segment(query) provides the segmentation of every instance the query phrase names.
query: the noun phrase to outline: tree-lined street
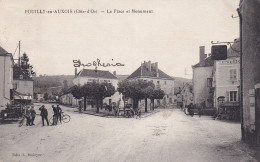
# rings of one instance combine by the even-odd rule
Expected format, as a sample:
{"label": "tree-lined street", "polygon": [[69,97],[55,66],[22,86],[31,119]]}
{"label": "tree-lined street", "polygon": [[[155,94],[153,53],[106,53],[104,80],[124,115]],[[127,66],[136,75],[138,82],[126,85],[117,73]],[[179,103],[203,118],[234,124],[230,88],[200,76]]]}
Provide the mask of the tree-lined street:
{"label": "tree-lined street", "polygon": [[[41,127],[40,115],[36,117],[35,126],[28,127],[24,126],[19,128],[17,124],[10,124],[0,125],[1,130],[0,141],[2,147],[0,149],[1,161],[183,161],[256,161],[253,157],[253,153],[240,142],[240,124],[225,121],[213,120],[208,116],[203,116],[200,118],[197,116],[191,117],[186,115],[178,109],[161,109],[159,113],[154,114],[148,117],[139,119],[131,118],[106,118],[83,114],[76,113],[74,108],[69,108],[61,106],[64,112],[71,116],[71,121],[57,126],[49,126]],[[52,114],[51,104],[45,104],[49,111],[49,119]],[[38,106],[36,106],[37,113],[39,113]]]}

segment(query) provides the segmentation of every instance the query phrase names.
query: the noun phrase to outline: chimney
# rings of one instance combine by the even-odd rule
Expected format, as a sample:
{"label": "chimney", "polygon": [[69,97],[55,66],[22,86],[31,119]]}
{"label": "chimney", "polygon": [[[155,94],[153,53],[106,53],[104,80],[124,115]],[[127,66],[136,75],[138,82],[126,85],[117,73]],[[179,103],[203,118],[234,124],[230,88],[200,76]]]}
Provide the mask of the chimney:
{"label": "chimney", "polygon": [[77,68],[75,68],[75,77],[77,77]]}
{"label": "chimney", "polygon": [[155,63],[152,63],[151,65],[151,69],[153,69],[154,71],[155,67]]}
{"label": "chimney", "polygon": [[199,59],[200,63],[205,59],[207,55],[205,53],[205,46],[201,46],[199,47],[200,49],[200,61]]}
{"label": "chimney", "polygon": [[151,63],[150,59],[147,63],[147,67],[150,72],[151,70]]}
{"label": "chimney", "polygon": [[115,72],[114,70],[113,75],[116,76],[116,71]]}
{"label": "chimney", "polygon": [[141,73],[140,71],[141,74],[140,75],[142,76],[142,73],[143,63],[141,63],[141,68],[140,66]]}
{"label": "chimney", "polygon": [[158,64],[158,62],[153,63],[155,64],[154,67],[155,65],[156,77],[159,77]]}

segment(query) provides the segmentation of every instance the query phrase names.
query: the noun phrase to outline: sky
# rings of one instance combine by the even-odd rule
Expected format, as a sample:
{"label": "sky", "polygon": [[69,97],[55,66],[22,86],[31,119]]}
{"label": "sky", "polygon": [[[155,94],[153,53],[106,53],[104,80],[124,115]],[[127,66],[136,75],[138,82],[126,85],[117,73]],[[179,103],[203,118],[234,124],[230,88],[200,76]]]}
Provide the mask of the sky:
{"label": "sky", "polygon": [[[133,72],[145,61],[158,62],[158,67],[170,76],[192,78],[192,70],[191,66],[199,62],[199,46],[205,46],[206,53],[210,53],[211,45],[211,41],[232,41],[239,36],[239,19],[230,17],[232,15],[237,16],[236,8],[238,8],[239,0],[133,0],[99,0],[95,1],[91,0],[68,0],[64,1],[58,0],[46,0],[42,1],[28,0],[0,0],[0,46],[7,50],[9,53],[13,53],[15,58],[19,57],[17,51],[14,55],[18,42],[21,41],[21,53],[27,53],[30,59],[29,63],[32,64],[37,75],[73,75],[74,71],[73,60],[79,60],[84,64],[91,63],[98,59],[103,63],[121,63],[125,66],[107,67],[98,67],[97,70],[106,70],[111,72],[115,71],[119,74],[129,75]],[[38,10],[53,11],[58,9],[79,10],[94,10],[98,13],[62,13],[28,14],[28,10]],[[152,10],[152,13],[126,13],[128,10],[132,11],[132,9],[139,10]],[[114,13],[114,9],[124,11],[125,13]],[[94,66],[84,67],[87,69],[94,69]]]}

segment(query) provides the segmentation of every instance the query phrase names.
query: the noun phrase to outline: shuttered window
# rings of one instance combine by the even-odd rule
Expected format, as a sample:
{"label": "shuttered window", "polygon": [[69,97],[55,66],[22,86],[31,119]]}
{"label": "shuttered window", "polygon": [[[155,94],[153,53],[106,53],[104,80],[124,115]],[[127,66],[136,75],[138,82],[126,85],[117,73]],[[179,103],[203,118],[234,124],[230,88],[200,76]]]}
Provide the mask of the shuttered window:
{"label": "shuttered window", "polygon": [[230,91],[230,101],[233,102],[237,101],[237,91]]}
{"label": "shuttered window", "polygon": [[230,74],[230,80],[232,81],[236,81],[237,79],[237,70],[235,69],[231,69],[229,70]]}

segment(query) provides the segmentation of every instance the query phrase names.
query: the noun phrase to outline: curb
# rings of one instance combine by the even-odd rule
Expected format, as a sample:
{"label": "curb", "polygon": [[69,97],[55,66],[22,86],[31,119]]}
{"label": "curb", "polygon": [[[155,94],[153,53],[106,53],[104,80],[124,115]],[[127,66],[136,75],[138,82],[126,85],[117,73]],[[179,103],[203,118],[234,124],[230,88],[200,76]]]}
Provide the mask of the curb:
{"label": "curb", "polygon": [[[86,114],[96,116],[107,118],[126,118],[122,116],[116,117],[112,115],[101,114],[93,113],[85,112],[81,112],[82,114]],[[150,116],[156,113],[160,112],[160,110],[154,110],[153,112],[143,115],[141,115],[141,118],[145,118]],[[77,112],[79,111],[75,111],[73,112]]]}

